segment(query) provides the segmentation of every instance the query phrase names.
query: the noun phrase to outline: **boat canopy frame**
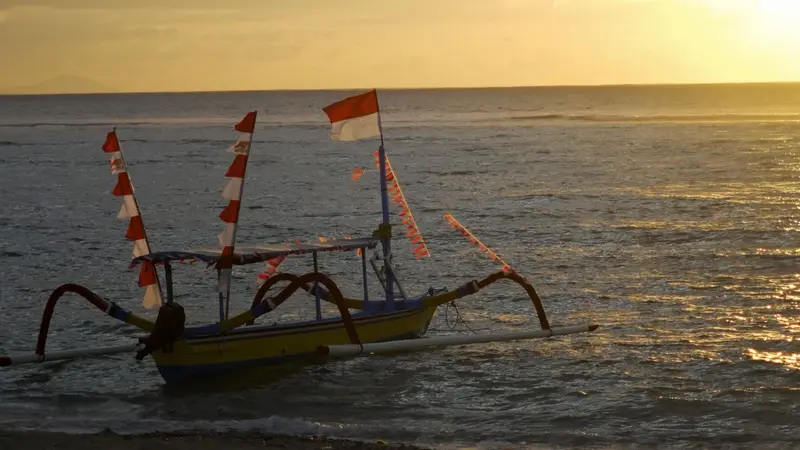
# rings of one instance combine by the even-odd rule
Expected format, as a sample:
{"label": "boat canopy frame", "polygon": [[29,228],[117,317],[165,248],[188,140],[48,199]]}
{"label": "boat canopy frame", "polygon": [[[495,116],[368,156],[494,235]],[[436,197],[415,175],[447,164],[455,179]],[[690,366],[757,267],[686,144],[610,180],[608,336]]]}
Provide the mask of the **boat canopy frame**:
{"label": "boat canopy frame", "polygon": [[[365,303],[369,301],[366,267],[366,249],[375,249],[380,241],[380,237],[364,237],[353,239],[332,239],[317,243],[293,243],[247,246],[239,247],[233,256],[233,265],[246,265],[264,262],[280,256],[312,254],[314,273],[319,273],[318,252],[343,252],[361,249],[363,294]],[[134,258],[130,264],[130,268],[134,268],[144,262],[151,262],[165,267],[166,303],[170,304],[174,301],[172,272],[171,263],[194,264],[199,261],[205,263],[210,267],[216,264],[222,255],[222,250],[205,249],[182,251],[168,251],[156,252]],[[314,289],[316,316],[317,321],[322,320],[321,309],[321,300],[315,284]],[[220,320],[226,320],[229,316],[228,310],[230,298],[224,305],[220,298]]]}
{"label": "boat canopy frame", "polygon": [[[233,256],[233,265],[244,265],[265,262],[278,256],[312,254],[323,252],[351,251],[358,249],[374,249],[380,241],[380,237],[365,237],[353,239],[330,239],[325,242],[313,243],[277,244],[242,246],[238,246]],[[145,261],[157,264],[165,264],[173,262],[193,264],[197,262],[204,262],[210,265],[216,264],[222,255],[222,251],[215,249],[197,249],[199,250],[167,251],[156,252],[134,258],[131,262],[129,268],[132,269]]]}

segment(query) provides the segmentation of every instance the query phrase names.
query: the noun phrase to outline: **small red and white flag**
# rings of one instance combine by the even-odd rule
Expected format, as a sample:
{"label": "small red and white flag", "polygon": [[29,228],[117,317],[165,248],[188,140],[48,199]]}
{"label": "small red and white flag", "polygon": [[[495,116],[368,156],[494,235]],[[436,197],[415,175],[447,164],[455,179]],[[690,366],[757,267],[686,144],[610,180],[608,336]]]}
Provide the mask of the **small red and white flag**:
{"label": "small red and white flag", "polygon": [[365,93],[347,98],[327,106],[323,110],[328,117],[332,125],[331,138],[336,141],[352,141],[381,135],[379,119],[379,108],[376,89]]}
{"label": "small red and white flag", "polygon": [[360,168],[354,168],[351,174],[351,179],[354,181],[358,181],[361,177],[364,174],[365,170]]}

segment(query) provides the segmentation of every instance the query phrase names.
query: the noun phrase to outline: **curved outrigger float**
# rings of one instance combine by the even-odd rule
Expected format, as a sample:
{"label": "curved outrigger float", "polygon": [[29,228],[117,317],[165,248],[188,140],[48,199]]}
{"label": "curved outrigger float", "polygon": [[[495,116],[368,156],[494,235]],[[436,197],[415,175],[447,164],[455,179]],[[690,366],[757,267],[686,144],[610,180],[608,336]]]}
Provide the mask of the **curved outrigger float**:
{"label": "curved outrigger float", "polygon": [[[111,354],[136,352],[138,361],[151,355],[162,377],[169,382],[251,366],[281,363],[292,360],[315,360],[418,349],[428,347],[528,339],[595,331],[596,323],[551,328],[540,299],[533,286],[448,214],[444,217],[469,240],[502,265],[502,270],[449,291],[436,292],[433,288],[418,296],[407,296],[391,263],[392,228],[389,221],[388,192],[393,194],[410,241],[417,245],[413,254],[418,258],[430,256],[385,154],[375,90],[337,102],[324,109],[333,125],[333,140],[352,140],[381,135],[381,146],[375,156],[380,175],[383,220],[371,237],[323,240],[319,243],[298,243],[234,248],[234,244],[248,154],[255,125],[256,112],[250,113],[234,128],[244,134],[230,149],[237,156],[226,174],[231,180],[222,193],[230,204],[219,216],[227,226],[219,238],[222,249],[152,252],[144,228],[135,194],[115,130],[108,134],[104,150],[111,155],[112,174],[120,175],[113,194],[124,198],[119,217],[130,219],[126,237],[134,242],[134,255],[129,268],[140,267],[139,285],[145,288],[144,304],[146,308],[161,307],[155,322],[137,315],[81,285],[66,284],[55,289],[46,303],[34,354],[0,356],[0,366],[6,366]],[[501,280],[509,280],[521,286],[530,299],[538,317],[541,330],[463,335],[423,338],[438,307],[473,294]],[[45,352],[50,321],[57,303],[67,292],[80,295],[105,314],[135,327],[148,334],[129,344],[108,347],[50,352]],[[172,263],[191,264],[202,263],[216,268],[218,280],[219,322],[187,328],[183,308],[174,301]],[[353,252],[361,255],[363,298],[346,298],[335,282],[317,269],[320,252]],[[230,275],[233,266],[266,263],[268,269],[259,276],[261,284],[249,309],[237,315],[229,315]],[[255,323],[258,318],[273,311],[299,290],[315,297],[316,320],[268,325]],[[302,275],[277,272],[278,265],[289,255],[309,255],[313,257],[313,271]],[[372,267],[386,297],[372,300],[368,293],[368,262]],[[322,318],[321,301],[338,307],[339,317]],[[162,302],[162,284],[156,266],[162,266],[165,278],[166,302]],[[367,251],[375,249],[382,244],[382,253],[376,251],[368,261]],[[376,115],[374,129],[370,129],[372,115]]]}

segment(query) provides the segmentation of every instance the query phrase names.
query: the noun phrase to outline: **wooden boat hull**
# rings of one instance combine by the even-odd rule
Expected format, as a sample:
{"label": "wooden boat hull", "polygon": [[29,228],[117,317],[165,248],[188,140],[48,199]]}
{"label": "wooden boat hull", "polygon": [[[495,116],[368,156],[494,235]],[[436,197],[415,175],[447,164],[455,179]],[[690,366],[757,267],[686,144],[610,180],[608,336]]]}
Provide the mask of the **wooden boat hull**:
{"label": "wooden boat hull", "polygon": [[[170,352],[160,350],[151,354],[161,375],[168,382],[249,367],[283,363],[291,360],[314,359],[319,345],[349,344],[350,342],[342,321],[338,318],[327,320],[292,324],[264,326],[246,326],[224,335],[213,335],[181,339],[174,343]],[[354,315],[353,320],[362,343],[382,342],[394,340],[418,338],[426,332],[436,308],[432,307],[369,315]]]}

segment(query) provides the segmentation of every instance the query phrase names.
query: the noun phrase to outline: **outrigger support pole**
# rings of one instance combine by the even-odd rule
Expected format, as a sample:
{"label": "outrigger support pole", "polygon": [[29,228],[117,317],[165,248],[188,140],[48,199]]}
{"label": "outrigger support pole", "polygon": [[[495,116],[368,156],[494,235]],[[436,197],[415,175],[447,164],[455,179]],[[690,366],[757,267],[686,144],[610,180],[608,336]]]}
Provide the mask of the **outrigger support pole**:
{"label": "outrigger support pole", "polygon": [[151,331],[154,325],[151,321],[133,314],[113,302],[109,301],[83,286],[69,283],[60,286],[53,291],[47,301],[40,326],[38,338],[34,355],[0,355],[0,367],[28,363],[37,363],[48,361],[71,359],[82,356],[95,356],[119,353],[136,350],[140,344],[130,344],[106,347],[53,352],[48,354],[45,351],[49,327],[56,305],[61,297],[67,293],[74,293],[84,298],[99,310],[116,319],[134,326],[144,331]]}
{"label": "outrigger support pole", "polygon": [[91,348],[52,352],[45,355],[32,354],[0,356],[0,367],[32,363],[39,363],[72,359],[89,356],[100,356],[131,352],[139,350],[142,344],[129,344],[96,348]]}
{"label": "outrigger support pole", "polygon": [[594,331],[599,327],[595,324],[586,324],[562,327],[555,327],[550,329],[515,332],[508,332],[455,336],[448,336],[384,342],[380,343],[369,343],[361,345],[344,344],[340,345],[325,345],[318,347],[316,355],[326,357],[344,357],[365,354],[377,354],[420,349],[430,347],[441,347],[448,346],[532,339]]}

